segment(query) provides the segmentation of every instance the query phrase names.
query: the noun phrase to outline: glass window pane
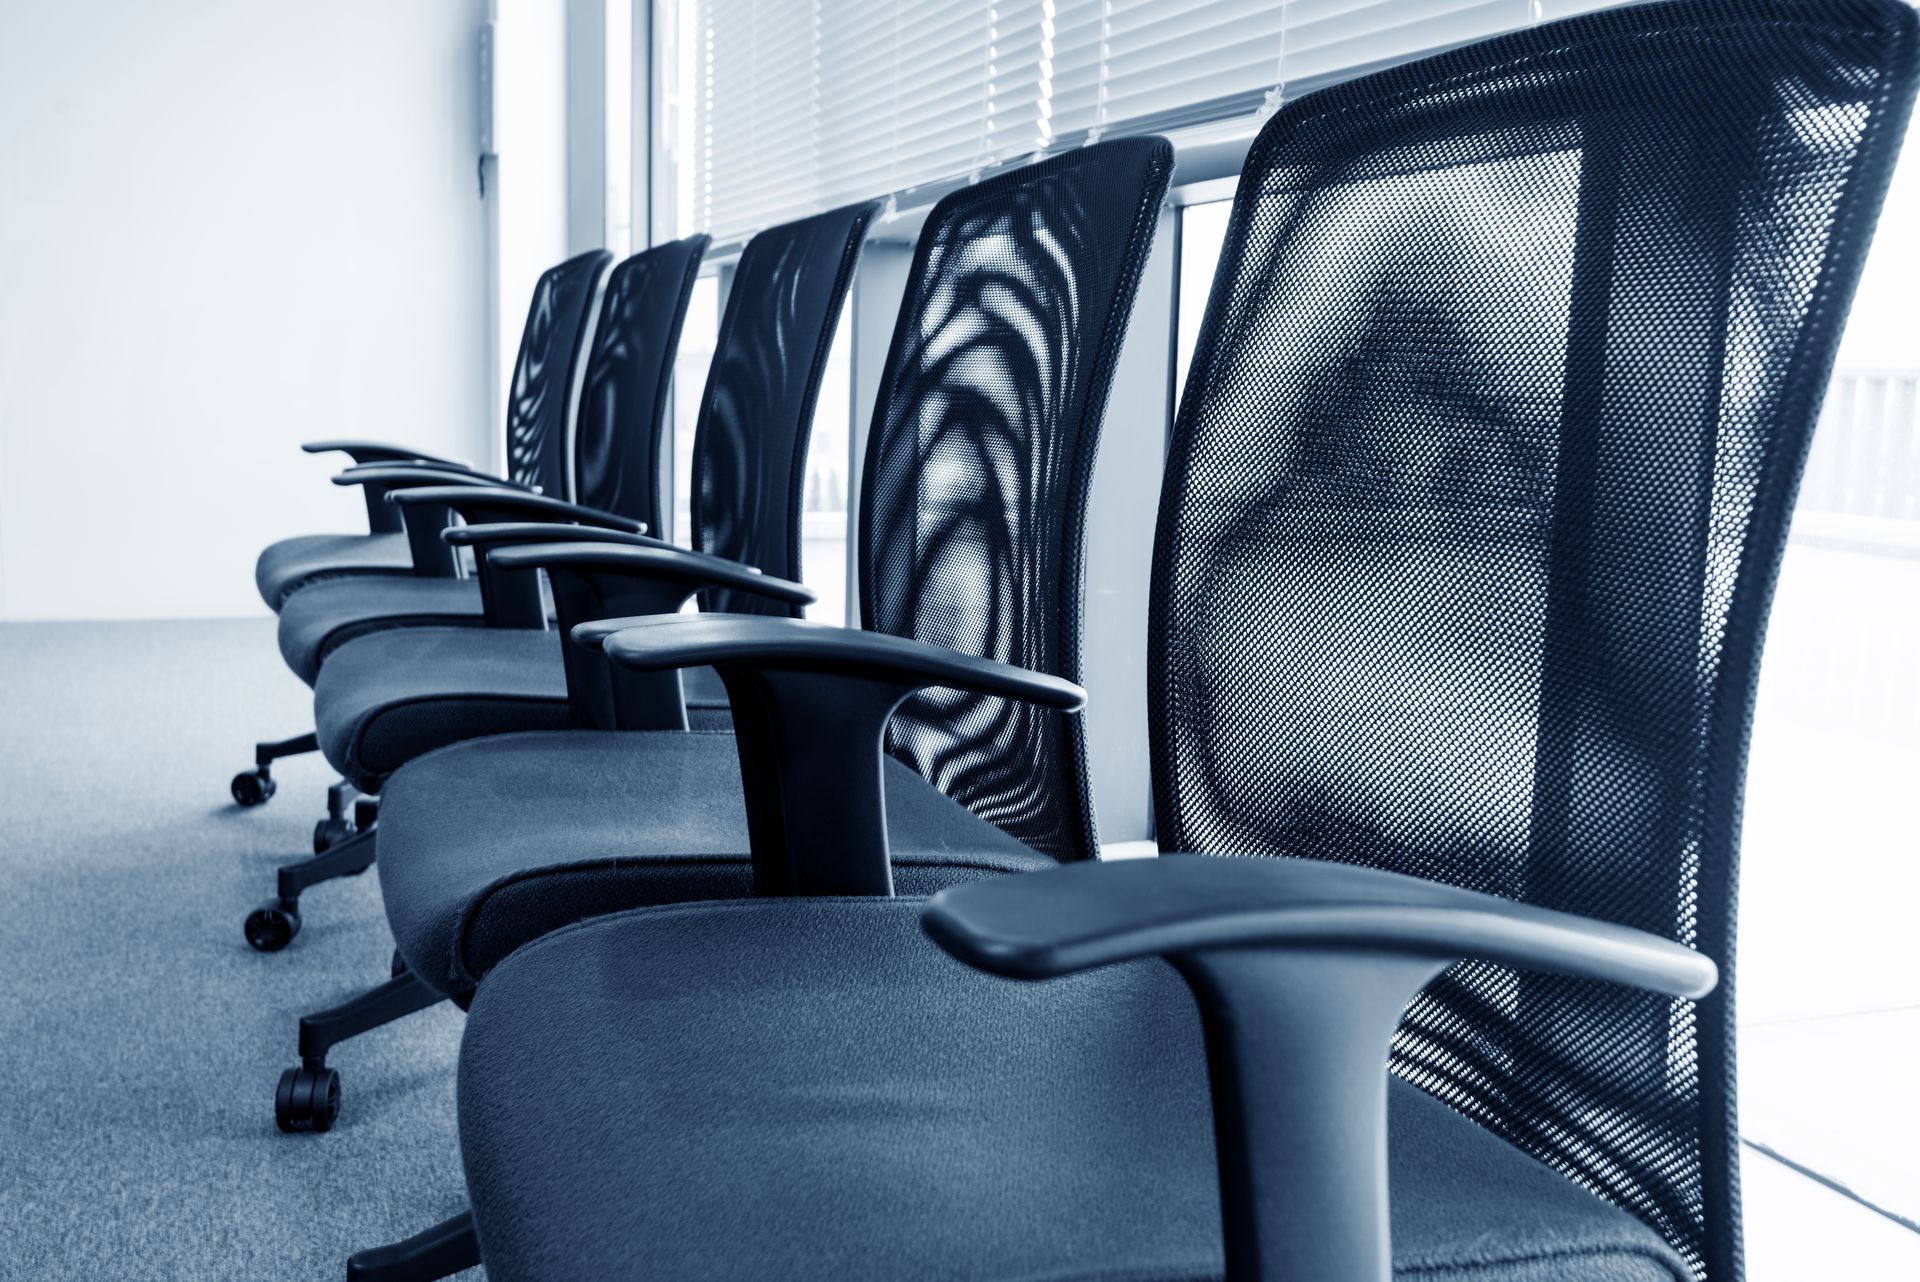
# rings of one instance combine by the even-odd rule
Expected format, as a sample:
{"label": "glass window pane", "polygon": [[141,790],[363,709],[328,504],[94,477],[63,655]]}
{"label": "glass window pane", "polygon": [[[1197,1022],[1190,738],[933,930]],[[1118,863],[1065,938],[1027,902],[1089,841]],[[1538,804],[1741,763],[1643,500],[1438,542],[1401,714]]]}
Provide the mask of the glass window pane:
{"label": "glass window pane", "polygon": [[606,248],[618,256],[626,256],[633,248],[634,186],[634,153],[633,149],[634,103],[633,0],[604,0],[606,138],[605,143],[605,208]]}
{"label": "glass window pane", "polygon": [[697,279],[691,295],[681,340],[675,357],[672,391],[672,414],[671,539],[680,546],[691,547],[692,533],[690,506],[693,448],[699,408],[717,337],[719,321],[719,279],[713,274]]}
{"label": "glass window pane", "polygon": [[[1913,657],[1920,645],[1920,316],[1912,304],[1920,267],[1920,129],[1910,130],[1857,291],[1809,457],[1774,598],[1754,716],[1741,850],[1739,1086],[1742,1134],[1900,1217],[1920,1218],[1920,1169],[1911,1158],[1920,1127],[1910,1079],[1920,1036],[1920,970],[1913,966],[1911,906],[1920,889],[1910,798],[1920,771],[1920,669]],[[1811,1235],[1791,1218],[1749,1219],[1748,1252],[1756,1279],[1794,1277],[1791,1261],[1811,1258]],[[1874,1256],[1863,1239],[1848,1242],[1835,1276],[1893,1276],[1911,1272],[1908,1264]],[[1803,1189],[1776,1199],[1801,1219],[1817,1194]],[[1862,1209],[1847,1233],[1868,1233],[1875,1217]]]}
{"label": "glass window pane", "polygon": [[817,593],[818,600],[806,610],[809,618],[836,624],[854,622],[848,590],[848,540],[850,527],[852,379],[851,360],[851,308],[842,313],[829,353],[818,398],[807,460],[803,517],[802,569],[804,582]]}
{"label": "glass window pane", "polygon": [[1176,345],[1175,350],[1175,388],[1183,390],[1211,285],[1222,248],[1232,202],[1227,199],[1188,206],[1181,211]]}

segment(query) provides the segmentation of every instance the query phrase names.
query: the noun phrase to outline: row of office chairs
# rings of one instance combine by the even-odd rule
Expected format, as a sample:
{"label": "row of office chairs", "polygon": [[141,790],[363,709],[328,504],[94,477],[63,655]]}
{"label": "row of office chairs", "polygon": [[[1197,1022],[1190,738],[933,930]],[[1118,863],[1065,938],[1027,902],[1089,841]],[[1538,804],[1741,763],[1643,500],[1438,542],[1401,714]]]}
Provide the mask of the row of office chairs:
{"label": "row of office chairs", "polygon": [[756,236],[737,266],[696,430],[693,551],[655,539],[663,393],[703,240],[677,241],[618,264],[587,254],[542,278],[513,384],[506,478],[377,443],[345,442],[371,533],[277,544],[259,562],[289,664],[314,686],[316,733],[262,749],[235,798],[266,800],[274,755],[316,746],[343,775],[315,845],[246,926],[256,948],[290,944],[305,888],[374,864],[396,946],[390,981],[307,1020],[275,1105],[283,1129],[325,1131],[342,1107],[330,1046],[442,999],[467,1009],[458,1098],[471,1213],[353,1259],[350,1277],[435,1278],[483,1259],[493,1279],[801,1277],[1736,1280],[1742,1273],[1732,1061],[1732,936],[1741,777],[1765,616],[1809,433],[1916,86],[1916,15],[1898,0],[1671,0],[1547,25],[1348,82],[1280,108],[1251,147],[1167,453],[1153,564],[1147,690],[1158,859],[1101,863],[1079,710],[1085,508],[1115,365],[1173,168],[1164,139],[1108,140],[993,176],[943,198],[923,225],[879,391],[858,497],[860,631],[801,619],[799,484],[822,366],[875,206],[838,209]]}

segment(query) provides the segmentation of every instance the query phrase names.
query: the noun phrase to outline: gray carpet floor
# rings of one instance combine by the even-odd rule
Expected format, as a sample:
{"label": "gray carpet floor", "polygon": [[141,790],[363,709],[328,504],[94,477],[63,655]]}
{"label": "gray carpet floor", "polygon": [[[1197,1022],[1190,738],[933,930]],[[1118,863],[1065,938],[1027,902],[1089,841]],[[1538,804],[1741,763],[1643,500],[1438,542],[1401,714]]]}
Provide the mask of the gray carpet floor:
{"label": "gray carpet floor", "polygon": [[272,1100],[278,1073],[294,1060],[296,1018],[385,979],[391,947],[372,873],[309,891],[302,935],[280,955],[254,954],[240,933],[245,912],[270,893],[274,866],[305,851],[331,775],[316,755],[277,766],[278,796],[266,807],[242,811],[227,798],[227,779],[250,760],[251,742],[311,727],[309,693],[280,664],[270,619],[205,622],[0,625],[0,1279],[341,1279],[349,1252],[406,1236],[464,1208],[454,1117],[454,1069],[462,1016],[444,1005],[340,1047],[330,1059],[343,1076],[345,1111],[330,1134],[284,1135],[274,1127]]}

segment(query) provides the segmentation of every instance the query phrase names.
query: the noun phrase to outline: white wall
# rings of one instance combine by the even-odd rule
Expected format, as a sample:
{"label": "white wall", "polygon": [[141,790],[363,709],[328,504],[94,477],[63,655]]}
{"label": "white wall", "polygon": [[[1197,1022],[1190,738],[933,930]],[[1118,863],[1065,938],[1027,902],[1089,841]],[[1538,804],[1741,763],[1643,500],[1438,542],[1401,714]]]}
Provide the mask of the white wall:
{"label": "white wall", "polygon": [[399,439],[463,457],[486,458],[499,431],[488,416],[485,212],[477,190],[477,48],[487,0],[338,0],[300,4],[236,0],[68,0],[9,3],[0,15],[0,618],[153,617],[259,613],[250,570],[263,543],[292,533],[365,528],[358,495],[326,484],[338,461],[301,455],[297,442],[335,434]]}
{"label": "white wall", "polygon": [[[502,419],[505,393],[534,286],[540,273],[569,255],[568,164],[568,25],[566,0],[495,0],[495,144],[498,155],[490,190],[497,188],[495,239],[497,325],[494,370],[496,422]],[[504,466],[501,431],[492,430],[487,457],[496,468]]]}

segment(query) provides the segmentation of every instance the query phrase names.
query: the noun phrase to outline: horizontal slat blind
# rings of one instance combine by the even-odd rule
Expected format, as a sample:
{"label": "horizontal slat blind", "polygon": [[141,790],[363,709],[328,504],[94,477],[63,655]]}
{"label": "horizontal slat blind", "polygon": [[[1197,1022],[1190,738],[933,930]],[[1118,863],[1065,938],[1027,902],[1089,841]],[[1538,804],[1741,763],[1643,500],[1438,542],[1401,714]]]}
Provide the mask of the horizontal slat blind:
{"label": "horizontal slat blind", "polygon": [[683,232],[709,228],[720,234],[756,229],[818,207],[820,116],[819,94],[820,23],[816,5],[785,0],[698,0],[692,79],[682,87],[693,122],[693,147],[686,178],[694,184],[692,207],[695,226]]}
{"label": "horizontal slat blind", "polygon": [[736,241],[765,226],[847,202],[880,196],[1116,133],[1164,130],[1269,111],[1279,103],[1342,78],[1614,0],[660,0],[677,11],[678,64],[669,75],[677,97],[675,156],[683,234],[706,229],[722,242]]}

